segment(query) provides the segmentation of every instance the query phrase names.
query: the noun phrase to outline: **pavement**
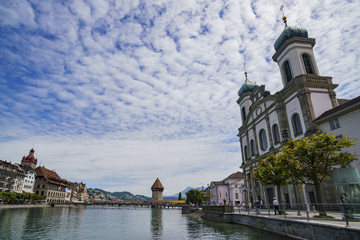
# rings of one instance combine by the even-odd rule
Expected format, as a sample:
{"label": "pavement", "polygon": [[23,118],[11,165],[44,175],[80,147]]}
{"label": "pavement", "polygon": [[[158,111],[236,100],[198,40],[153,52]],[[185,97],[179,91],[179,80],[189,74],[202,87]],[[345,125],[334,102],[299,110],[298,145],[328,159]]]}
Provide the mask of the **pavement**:
{"label": "pavement", "polygon": [[261,209],[259,215],[257,215],[254,209],[248,212],[244,210],[240,210],[240,213],[238,208],[235,208],[234,214],[252,215],[260,217],[269,218],[290,219],[296,221],[306,222],[313,223],[329,225],[341,227],[345,227],[349,228],[360,229],[360,218],[348,219],[348,226],[341,212],[331,211],[327,211],[327,215],[334,217],[334,219],[321,219],[312,217],[315,215],[320,215],[316,212],[312,212],[306,213],[306,211],[301,211],[299,216],[297,210],[286,210],[286,215],[278,215],[280,214],[275,215],[273,209]]}

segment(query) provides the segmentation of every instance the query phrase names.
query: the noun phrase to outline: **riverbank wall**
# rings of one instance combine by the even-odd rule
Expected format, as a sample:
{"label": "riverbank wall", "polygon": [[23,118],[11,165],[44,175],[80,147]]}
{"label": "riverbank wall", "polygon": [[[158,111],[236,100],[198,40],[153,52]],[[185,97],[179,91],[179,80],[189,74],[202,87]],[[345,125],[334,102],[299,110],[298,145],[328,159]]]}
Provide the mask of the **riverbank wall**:
{"label": "riverbank wall", "polygon": [[203,208],[202,216],[204,219],[221,222],[234,223],[248,226],[254,228],[260,229],[264,231],[267,231],[282,235],[295,239],[324,240],[330,240],[334,239],[349,240],[360,239],[360,229],[357,229],[321,223],[294,220],[290,219],[276,218],[261,216],[230,213],[212,212],[206,212]]}

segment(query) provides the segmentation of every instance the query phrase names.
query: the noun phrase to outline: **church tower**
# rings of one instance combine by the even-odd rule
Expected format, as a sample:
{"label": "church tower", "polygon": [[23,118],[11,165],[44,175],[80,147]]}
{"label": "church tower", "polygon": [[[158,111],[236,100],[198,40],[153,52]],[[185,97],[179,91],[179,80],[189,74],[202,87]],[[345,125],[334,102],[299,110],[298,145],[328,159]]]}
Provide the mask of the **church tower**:
{"label": "church tower", "polygon": [[159,201],[163,200],[163,192],[164,188],[159,179],[157,178],[155,182],[154,183],[151,188],[152,192],[152,200],[155,201]]}
{"label": "church tower", "polygon": [[[334,90],[338,85],[332,83],[332,77],[326,76],[321,76],[316,62],[313,49],[317,40],[308,37],[308,32],[305,28],[292,27],[287,25],[286,15],[282,17],[286,26],[274,44],[275,52],[272,58],[278,64],[284,88],[280,92],[277,96],[286,106],[287,114],[287,118],[292,120],[293,124],[288,125],[284,124],[279,124],[282,130],[286,129],[294,130],[298,136],[301,133],[300,124],[303,125],[303,130],[306,136],[316,132],[318,128],[313,121],[323,113],[328,110],[338,106],[338,104]],[[284,109],[282,104],[278,104],[278,109]],[[279,111],[278,114],[286,116]],[[294,113],[290,113],[292,108]],[[295,115],[299,113],[299,118]],[[296,100],[293,100],[295,96]]]}
{"label": "church tower", "polygon": [[23,156],[21,163],[21,165],[25,166],[29,166],[33,169],[35,169],[37,164],[37,160],[34,156],[34,152],[35,152],[33,148],[29,151],[29,155],[27,157]]}

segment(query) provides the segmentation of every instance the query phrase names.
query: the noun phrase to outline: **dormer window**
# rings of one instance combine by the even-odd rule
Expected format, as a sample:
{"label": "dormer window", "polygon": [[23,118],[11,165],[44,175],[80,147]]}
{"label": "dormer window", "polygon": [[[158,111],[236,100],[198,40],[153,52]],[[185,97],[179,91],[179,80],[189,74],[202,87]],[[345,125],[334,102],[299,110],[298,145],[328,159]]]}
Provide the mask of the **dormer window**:
{"label": "dormer window", "polygon": [[302,55],[303,61],[305,68],[307,74],[315,74],[311,59],[311,57],[309,55],[305,54]]}
{"label": "dormer window", "polygon": [[292,79],[292,77],[290,65],[289,61],[286,61],[283,66],[284,71],[287,83],[288,81],[289,83]]}

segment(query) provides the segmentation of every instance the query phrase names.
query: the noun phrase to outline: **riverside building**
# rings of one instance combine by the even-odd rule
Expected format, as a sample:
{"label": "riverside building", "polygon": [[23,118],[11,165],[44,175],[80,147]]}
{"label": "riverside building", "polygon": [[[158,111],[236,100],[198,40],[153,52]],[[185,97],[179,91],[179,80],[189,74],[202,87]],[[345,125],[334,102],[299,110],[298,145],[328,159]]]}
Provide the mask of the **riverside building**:
{"label": "riverside building", "polygon": [[[264,159],[270,154],[274,154],[290,139],[298,139],[309,136],[320,130],[331,133],[336,127],[328,127],[333,119],[349,121],[355,113],[359,116],[359,100],[355,100],[345,108],[350,111],[341,111],[348,100],[337,99],[334,91],[338,84],[334,84],[331,77],[320,74],[313,51],[316,42],[314,38],[309,38],[307,29],[287,26],[284,16],[285,28],[274,43],[275,53],[272,58],[279,66],[283,88],[274,94],[265,90],[265,85],[260,86],[250,80],[245,71],[245,82],[237,93],[239,97],[237,101],[239,106],[242,124],[238,130],[242,157],[241,167],[245,177],[245,192],[246,202],[253,202],[257,200],[262,200],[267,204],[271,204],[273,199],[277,194],[274,186],[262,184],[254,178],[252,172],[256,167],[259,160]],[[295,186],[299,197],[296,201],[292,185],[282,187],[282,199],[293,207],[298,203],[316,203],[315,193],[312,185]],[[322,196],[326,203],[335,203],[337,199],[334,186],[330,179],[322,182]],[[344,121],[344,128],[333,133],[338,134],[342,131],[347,136],[354,136],[351,131],[345,130],[346,126]],[[352,124],[356,124],[354,118]]]}

